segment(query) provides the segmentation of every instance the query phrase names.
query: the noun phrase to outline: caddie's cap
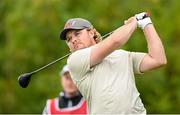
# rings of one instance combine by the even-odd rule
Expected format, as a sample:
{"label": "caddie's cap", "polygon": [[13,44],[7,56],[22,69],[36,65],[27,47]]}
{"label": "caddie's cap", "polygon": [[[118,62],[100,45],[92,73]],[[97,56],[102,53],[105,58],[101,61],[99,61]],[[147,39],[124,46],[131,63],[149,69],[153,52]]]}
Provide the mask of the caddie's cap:
{"label": "caddie's cap", "polygon": [[62,40],[66,40],[66,33],[70,30],[74,30],[75,29],[80,30],[78,29],[90,28],[94,26],[88,21],[84,19],[80,18],[71,18],[73,19],[69,19],[66,23],[63,30],[60,34],[60,39]]}
{"label": "caddie's cap", "polygon": [[62,76],[66,73],[69,72],[69,69],[67,65],[65,65],[60,72],[59,75]]}

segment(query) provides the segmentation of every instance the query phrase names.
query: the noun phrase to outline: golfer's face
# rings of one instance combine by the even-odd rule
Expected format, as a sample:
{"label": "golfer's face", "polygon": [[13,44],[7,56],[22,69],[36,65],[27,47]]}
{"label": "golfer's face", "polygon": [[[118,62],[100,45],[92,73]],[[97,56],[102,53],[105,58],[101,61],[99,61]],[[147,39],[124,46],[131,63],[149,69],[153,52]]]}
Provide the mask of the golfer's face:
{"label": "golfer's face", "polygon": [[76,86],[73,82],[69,73],[70,72],[66,72],[62,77],[61,82],[62,82],[62,86],[65,92],[68,93],[73,93],[77,91],[78,90]]}
{"label": "golfer's face", "polygon": [[90,36],[90,31],[86,30],[88,29],[84,29],[82,30],[72,30],[68,32],[67,31],[66,38],[66,42],[68,45],[71,51],[73,52],[80,49],[86,48],[94,44],[94,39],[93,39],[91,34]]}

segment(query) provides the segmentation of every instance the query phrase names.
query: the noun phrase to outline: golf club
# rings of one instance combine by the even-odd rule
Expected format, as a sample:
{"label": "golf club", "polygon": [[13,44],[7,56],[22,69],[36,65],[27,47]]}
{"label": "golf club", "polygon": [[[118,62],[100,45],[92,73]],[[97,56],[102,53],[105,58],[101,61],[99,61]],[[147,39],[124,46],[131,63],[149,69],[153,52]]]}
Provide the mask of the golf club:
{"label": "golf club", "polygon": [[[31,76],[36,73],[48,67],[53,64],[54,64],[63,59],[70,55],[72,53],[68,53],[68,54],[62,57],[61,57],[58,59],[40,68],[34,71],[27,73],[22,74],[18,77],[18,81],[20,85],[22,88],[26,88],[28,86],[31,79]],[[113,32],[113,31],[106,34],[103,36],[101,37],[104,38],[109,35],[113,33]]]}
{"label": "golf club", "polygon": [[[71,54],[72,53],[69,53],[65,55],[66,56],[61,57],[58,59],[40,68],[36,70],[29,73],[25,73],[20,75],[18,78],[19,83],[22,88],[26,88],[28,85],[31,79],[31,76],[36,73],[46,68],[55,63],[56,63],[61,60],[65,58]],[[149,17],[149,14],[147,13],[143,15],[141,19],[136,18],[137,20],[141,20],[147,17]],[[114,32],[115,31],[112,31],[102,36],[102,39],[106,37],[107,36],[108,36]]]}

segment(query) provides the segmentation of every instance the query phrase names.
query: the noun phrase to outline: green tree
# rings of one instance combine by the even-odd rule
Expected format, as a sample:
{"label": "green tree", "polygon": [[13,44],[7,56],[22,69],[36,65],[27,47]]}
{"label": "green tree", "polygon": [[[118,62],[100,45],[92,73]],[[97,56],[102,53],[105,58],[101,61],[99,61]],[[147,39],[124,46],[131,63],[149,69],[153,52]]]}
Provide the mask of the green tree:
{"label": "green tree", "polygon": [[[52,98],[58,95],[60,90],[58,73],[61,67],[66,63],[66,59],[51,67],[32,77],[32,81],[27,89],[20,88],[17,81],[18,76],[23,73],[32,71],[68,53],[69,50],[65,42],[59,40],[59,31],[63,29],[63,25],[67,19],[75,17],[81,17],[90,20],[98,31],[103,35],[123,25],[123,21],[135,14],[144,11],[149,11],[156,28],[165,46],[168,62],[166,66],[160,69],[141,75],[137,75],[136,79],[138,88],[148,113],[180,113],[180,90],[179,79],[180,71],[180,59],[179,61],[180,54],[176,52],[180,49],[179,41],[180,32],[180,14],[179,16],[180,6],[179,1],[175,0],[168,1],[160,0],[141,0],[137,1],[133,0],[94,0],[90,1],[80,0],[16,0],[17,1],[9,0],[1,0],[0,7],[0,65],[0,89],[2,93],[0,93],[0,113],[41,113],[47,98]],[[133,35],[133,36],[123,48],[132,51],[140,51],[147,52],[147,45],[142,30],[138,29]]]}

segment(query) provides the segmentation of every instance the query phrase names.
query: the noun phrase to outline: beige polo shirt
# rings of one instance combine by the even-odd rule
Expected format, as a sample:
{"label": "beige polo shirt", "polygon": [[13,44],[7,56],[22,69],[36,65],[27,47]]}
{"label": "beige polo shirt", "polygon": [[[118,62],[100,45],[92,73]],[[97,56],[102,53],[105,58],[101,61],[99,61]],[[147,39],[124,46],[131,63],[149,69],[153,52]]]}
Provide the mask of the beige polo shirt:
{"label": "beige polo shirt", "polygon": [[86,100],[87,100],[90,114],[120,114],[131,113],[133,114],[138,113],[138,114],[142,113],[146,113],[146,109],[145,109],[141,100],[139,96],[139,93],[136,87],[135,82],[134,73],[140,73],[139,68],[140,64],[142,60],[145,55],[145,53],[140,53],[130,52],[123,50],[117,50],[112,53],[109,55],[100,63],[91,68],[90,67],[90,61],[91,49],[92,47],[88,48],[87,48],[74,52],[68,59],[68,64],[72,78],[75,83]]}

